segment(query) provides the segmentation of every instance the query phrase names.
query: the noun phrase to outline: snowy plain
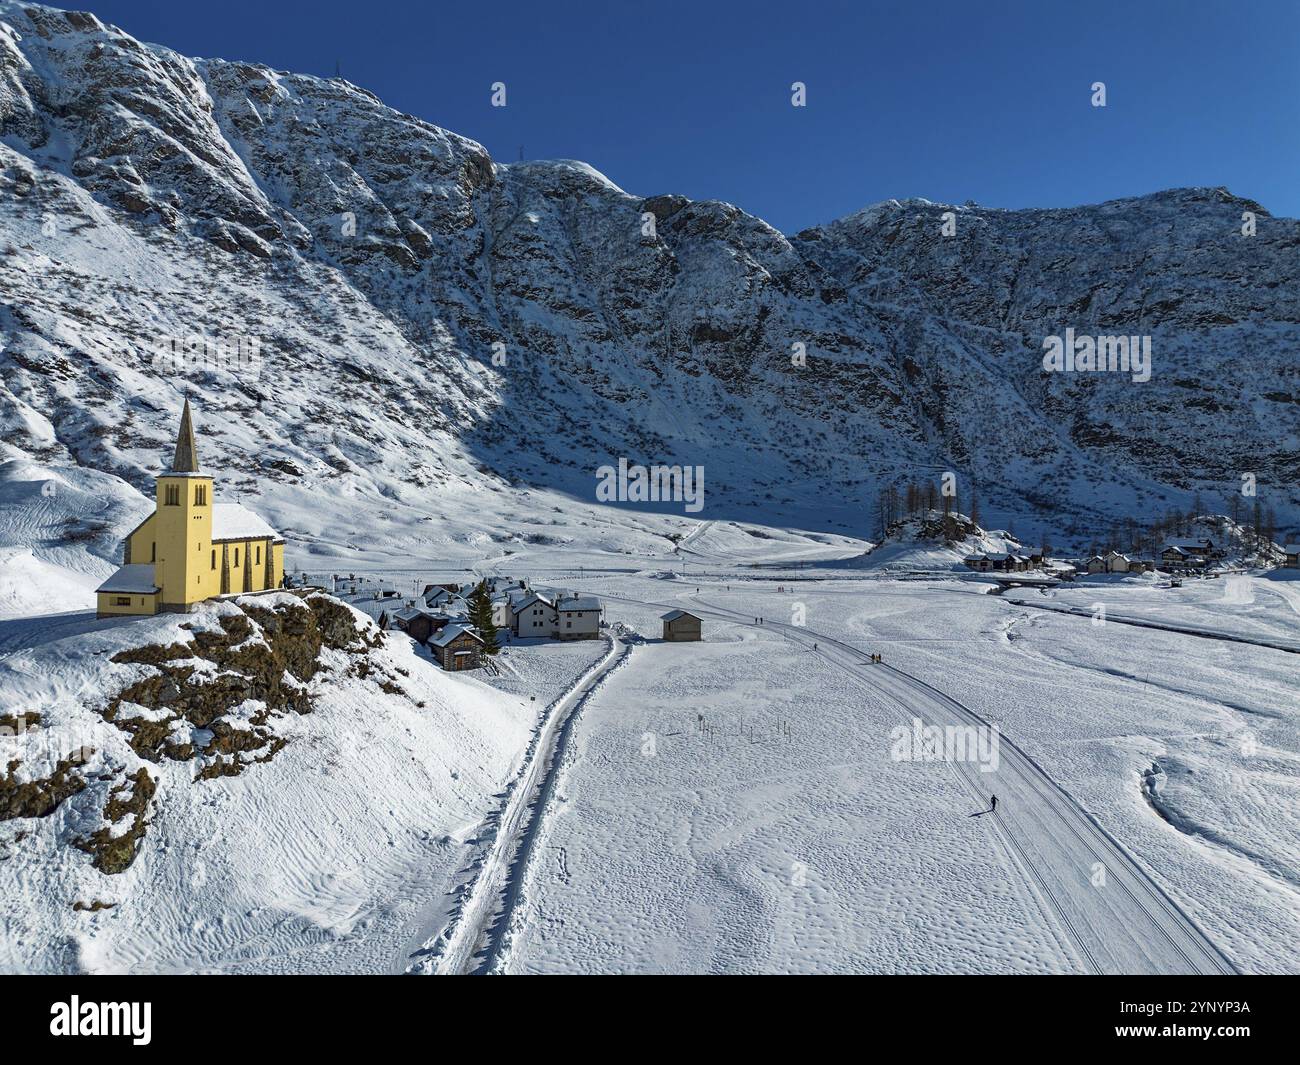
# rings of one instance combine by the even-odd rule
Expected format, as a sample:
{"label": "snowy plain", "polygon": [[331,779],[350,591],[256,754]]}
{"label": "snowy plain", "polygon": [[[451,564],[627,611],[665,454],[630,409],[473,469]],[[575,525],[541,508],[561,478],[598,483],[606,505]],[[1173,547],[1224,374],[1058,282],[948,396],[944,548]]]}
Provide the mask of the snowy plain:
{"label": "snowy plain", "polygon": [[[1299,657],[1283,651],[1020,606],[1016,598],[1136,614],[1231,633],[1300,640],[1300,621],[1278,572],[1169,587],[1140,579],[1086,579],[1044,593],[1019,589],[1001,595],[960,573],[936,578],[933,567],[953,558],[922,551],[913,577],[896,551],[873,569],[865,542],[826,544],[806,535],[699,522],[680,548],[645,549],[635,517],[612,511],[597,538],[450,558],[352,557],[355,572],[399,589],[502,573],[602,595],[608,621],[627,627],[631,654],[579,707],[525,866],[513,871],[511,930],[492,972],[730,971],[1105,972],[1091,954],[1116,945],[1113,927],[1074,928],[1052,896],[1091,891],[1089,866],[1029,869],[982,810],[1000,775],[975,773],[973,790],[949,764],[892,761],[891,734],[915,709],[891,687],[808,644],[823,632],[957,698],[1023,748],[1240,971],[1296,972],[1300,922],[1294,794],[1300,767]],[[131,872],[106,878],[53,840],[58,815],[23,842],[7,838],[0,876],[25,904],[7,917],[6,971],[404,971],[457,915],[496,832],[539,715],[605,652],[605,644],[519,644],[506,649],[499,675],[448,678],[397,632],[386,650],[424,691],[425,709],[396,700],[383,728],[358,730],[354,718],[375,696],[345,686],[330,693],[276,760],[228,781],[163,780],[161,812]],[[85,725],[72,685],[108,683],[100,651],[126,638],[122,623],[88,621],[71,576],[64,614],[0,622],[7,706],[38,701]],[[700,644],[661,643],[658,617],[669,605],[706,613]],[[20,551],[8,556],[15,589],[32,563]],[[93,914],[70,908],[94,896],[120,905]],[[176,618],[128,622],[138,627],[172,634]],[[607,549],[625,520],[628,548]],[[1004,787],[1002,817],[1020,815]],[[383,602],[356,601],[372,617]]]}

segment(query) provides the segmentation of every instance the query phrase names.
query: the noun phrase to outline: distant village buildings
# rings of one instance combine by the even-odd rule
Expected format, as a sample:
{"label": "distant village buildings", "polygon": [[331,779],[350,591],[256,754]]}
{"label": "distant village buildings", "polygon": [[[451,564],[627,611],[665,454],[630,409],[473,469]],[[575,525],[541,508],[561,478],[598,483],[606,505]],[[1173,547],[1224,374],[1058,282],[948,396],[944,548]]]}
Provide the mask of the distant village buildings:
{"label": "distant village buildings", "polygon": [[[524,582],[496,576],[485,581],[492,607],[492,619],[499,636],[521,640],[592,640],[600,638],[603,607],[598,597],[575,592],[533,589]],[[471,590],[455,585],[428,585],[419,600],[392,615],[392,623],[417,642],[428,647],[441,666],[448,670],[474,669],[482,665],[484,641],[469,619]]]}
{"label": "distant village buildings", "polygon": [[[1225,556],[1224,550],[1210,537],[1172,539],[1165,542],[1148,560],[1113,549],[1086,558],[1077,563],[1077,568],[1088,574],[1140,574],[1160,570],[1181,574],[1205,569],[1212,562]],[[1050,575],[1060,576],[1063,568],[1073,572],[1074,568],[1055,560],[1045,558],[1038,552],[1027,554],[1015,553],[974,553],[965,557],[962,562],[967,568],[978,572],[1007,573],[1043,569]],[[1287,545],[1284,565],[1300,567],[1297,553],[1300,549],[1299,545]]]}
{"label": "distant village buildings", "polygon": [[1043,567],[1044,559],[1040,553],[1035,555],[1001,552],[1003,553],[977,553],[966,557],[963,561],[968,568],[981,572],[1022,572]]}

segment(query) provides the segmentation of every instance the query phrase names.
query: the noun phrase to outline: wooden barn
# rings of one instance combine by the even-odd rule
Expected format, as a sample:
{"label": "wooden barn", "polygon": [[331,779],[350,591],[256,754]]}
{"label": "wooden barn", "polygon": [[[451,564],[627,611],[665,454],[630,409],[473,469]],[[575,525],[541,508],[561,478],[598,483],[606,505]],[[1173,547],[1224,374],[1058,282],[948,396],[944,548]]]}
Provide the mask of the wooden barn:
{"label": "wooden barn", "polygon": [[463,622],[454,622],[445,626],[428,640],[428,645],[443,669],[449,671],[456,671],[479,668],[481,664],[481,652],[483,641],[470,625]]}
{"label": "wooden barn", "polygon": [[663,639],[667,642],[675,642],[698,641],[702,639],[702,619],[695,615],[681,610],[674,610],[662,616],[663,626]]}

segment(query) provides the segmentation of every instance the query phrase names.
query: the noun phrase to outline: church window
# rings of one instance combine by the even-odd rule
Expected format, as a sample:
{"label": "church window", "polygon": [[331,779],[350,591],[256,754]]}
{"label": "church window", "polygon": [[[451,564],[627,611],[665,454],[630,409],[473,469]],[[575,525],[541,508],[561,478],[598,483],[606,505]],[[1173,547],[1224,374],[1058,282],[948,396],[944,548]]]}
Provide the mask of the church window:
{"label": "church window", "polygon": [[174,484],[169,484],[164,486],[164,505],[171,506],[176,506],[180,505],[180,485]]}
{"label": "church window", "polygon": [[207,497],[206,485],[195,485],[194,502],[196,506],[202,506],[206,505]]}
{"label": "church window", "polygon": [[211,552],[211,569],[214,570],[216,569],[216,552],[214,548]]}

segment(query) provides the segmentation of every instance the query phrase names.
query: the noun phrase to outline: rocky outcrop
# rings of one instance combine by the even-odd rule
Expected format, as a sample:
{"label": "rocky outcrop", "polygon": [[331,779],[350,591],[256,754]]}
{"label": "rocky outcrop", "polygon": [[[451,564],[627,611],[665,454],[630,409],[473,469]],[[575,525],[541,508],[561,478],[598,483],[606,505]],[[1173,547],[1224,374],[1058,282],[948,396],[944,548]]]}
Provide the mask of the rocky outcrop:
{"label": "rocky outcrop", "polygon": [[251,763],[269,761],[284,745],[273,724],[284,713],[309,714],[313,707],[308,684],[322,667],[319,655],[324,647],[364,658],[383,636],[373,625],[368,631],[359,627],[356,615],[339,601],[318,593],[299,598],[284,592],[270,601],[253,597],[236,601],[238,605],[216,616],[214,629],[193,629],[190,644],[147,645],[114,654],[114,663],[149,665],[149,675],[119,690],[100,710],[102,718],[129,734],[132,749],[144,760],[198,761],[198,779],[236,775]]}
{"label": "rocky outcrop", "polygon": [[[384,637],[377,627],[339,601],[320,593],[292,594],[285,592],[224,602],[181,626],[189,639],[169,644],[145,644],[117,652],[110,660],[117,665],[142,667],[143,675],[113,692],[96,710],[104,720],[127,735],[130,748],[138,758],[159,768],[165,762],[193,763],[194,773],[187,786],[239,774],[254,765],[268,762],[288,744],[276,727],[285,715],[309,715],[313,709],[313,679],[330,670],[368,680],[380,691],[401,695],[406,691],[391,669],[371,659]],[[20,779],[20,760],[12,760],[0,780],[0,821],[50,816],[69,798],[99,811],[97,829],[73,831],[67,842],[92,856],[94,867],[106,874],[122,873],[134,860],[151,819],[161,770],[139,765],[132,771],[121,765],[87,767],[95,751],[86,747],[60,760],[50,773],[35,779]],[[12,731],[39,729],[40,715],[1,718]],[[78,823],[89,814],[82,808],[71,819]]]}

